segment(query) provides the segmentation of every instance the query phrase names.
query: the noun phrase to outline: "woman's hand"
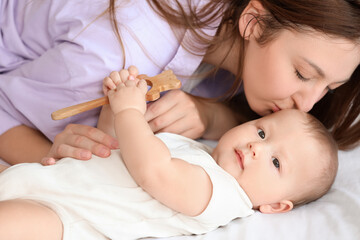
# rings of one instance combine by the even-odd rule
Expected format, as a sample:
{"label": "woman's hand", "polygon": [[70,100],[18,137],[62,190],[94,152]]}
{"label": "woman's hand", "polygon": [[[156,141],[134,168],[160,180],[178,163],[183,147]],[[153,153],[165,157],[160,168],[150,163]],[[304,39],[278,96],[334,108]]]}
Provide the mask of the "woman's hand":
{"label": "woman's hand", "polygon": [[202,137],[206,139],[218,140],[225,132],[239,124],[237,117],[233,111],[223,103],[215,102],[190,95],[180,90],[172,90],[163,96],[158,100],[149,104],[145,113],[145,117],[154,132],[169,132],[179,134],[194,139]]}
{"label": "woman's hand", "polygon": [[[111,149],[115,149],[119,146],[116,138],[109,135],[111,131],[109,130],[108,134],[104,132],[105,126],[110,121],[105,121],[105,124],[100,124],[103,130],[85,125],[73,124],[69,124],[64,131],[58,134],[55,138],[52,146],[48,154],[40,161],[44,165],[54,165],[59,158],[70,157],[80,160],[89,160],[93,154],[94,154],[100,157],[109,157]],[[111,72],[109,77],[105,77],[103,81],[103,91],[106,96],[110,90],[115,89],[118,84],[127,80],[128,79],[134,79],[138,74],[138,70],[135,66],[131,66],[127,69],[123,69],[118,72],[118,71]],[[105,120],[103,119],[99,119],[99,123]],[[113,130],[112,126],[111,130]]]}
{"label": "woman's hand", "polygon": [[180,90],[172,90],[165,94],[158,100],[148,104],[147,110],[145,114],[145,118],[148,122],[151,128],[155,133],[160,132],[169,132],[179,134],[194,139],[201,137],[204,133],[207,126],[208,126],[207,113],[204,105],[201,100]]}
{"label": "woman's hand", "polygon": [[41,162],[44,165],[51,165],[55,164],[58,159],[66,157],[71,157],[80,160],[89,160],[93,154],[94,154],[100,157],[109,157],[111,149],[115,149],[118,147],[118,143],[116,139],[105,133],[99,129],[92,127],[84,125],[74,124],[69,124],[64,131],[58,134],[55,138],[52,146],[47,156],[42,159]]}

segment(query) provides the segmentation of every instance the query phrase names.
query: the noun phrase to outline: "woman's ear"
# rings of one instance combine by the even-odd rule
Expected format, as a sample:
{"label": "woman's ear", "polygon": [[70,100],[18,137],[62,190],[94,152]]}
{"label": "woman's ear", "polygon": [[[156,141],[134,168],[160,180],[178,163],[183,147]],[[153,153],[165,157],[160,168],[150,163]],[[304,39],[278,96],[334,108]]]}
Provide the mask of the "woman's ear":
{"label": "woman's ear", "polygon": [[294,207],[292,202],[288,200],[284,200],[278,203],[268,204],[267,204],[259,206],[259,211],[263,213],[269,213],[267,214],[276,213],[284,213],[289,211],[293,209],[293,207]]}
{"label": "woman's ear", "polygon": [[239,19],[239,28],[240,34],[245,40],[249,40],[249,37],[254,33],[255,33],[255,37],[259,37],[261,33],[259,23],[258,25],[259,18],[260,16],[265,14],[266,11],[260,1],[256,0],[251,0],[246,7],[242,13]]}

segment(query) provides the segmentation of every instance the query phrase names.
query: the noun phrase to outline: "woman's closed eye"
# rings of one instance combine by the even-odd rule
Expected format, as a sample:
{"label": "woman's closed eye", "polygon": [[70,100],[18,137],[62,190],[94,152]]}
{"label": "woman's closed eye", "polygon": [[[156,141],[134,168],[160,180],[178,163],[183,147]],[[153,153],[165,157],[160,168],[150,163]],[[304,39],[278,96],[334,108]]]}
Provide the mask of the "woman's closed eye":
{"label": "woman's closed eye", "polygon": [[[309,78],[305,78],[299,71],[295,69],[295,73],[298,78],[302,81],[305,82],[311,79]],[[327,92],[331,94],[333,94],[335,90],[336,89],[331,89],[330,87],[326,87]]]}
{"label": "woman's closed eye", "polygon": [[310,80],[310,78],[306,78],[296,69],[295,68],[295,73],[296,75],[300,80],[305,82],[306,81]]}
{"label": "woman's closed eye", "polygon": [[275,168],[280,169],[280,163],[278,159],[274,157],[272,157],[272,162],[275,167]]}

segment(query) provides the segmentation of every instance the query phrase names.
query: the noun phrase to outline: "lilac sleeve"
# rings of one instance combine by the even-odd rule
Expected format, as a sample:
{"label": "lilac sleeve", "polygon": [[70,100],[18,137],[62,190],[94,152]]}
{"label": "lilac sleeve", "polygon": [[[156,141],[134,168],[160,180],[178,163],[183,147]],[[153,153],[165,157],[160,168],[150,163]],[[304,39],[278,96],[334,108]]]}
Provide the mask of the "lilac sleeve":
{"label": "lilac sleeve", "polygon": [[[34,60],[26,62],[16,69],[0,75],[0,101],[2,125],[0,129],[1,133],[14,126],[22,124],[38,129],[51,139],[70,122],[80,123],[95,126],[97,110],[85,113],[86,116],[77,116],[72,119],[57,121],[51,120],[51,113],[61,108],[102,96],[101,89],[101,76],[106,75],[106,68],[96,70],[98,71],[93,71],[89,68],[77,64],[77,61],[82,61],[80,54],[74,53],[78,47],[74,44],[65,43],[59,45],[55,48],[49,49],[40,57]],[[64,59],[64,54],[67,54],[67,60]]]}
{"label": "lilac sleeve", "polygon": [[[53,0],[45,1],[26,1],[6,0],[0,2],[0,29],[2,33],[0,37],[0,117],[1,121],[0,134],[15,126],[22,124],[38,129],[42,132],[51,140],[69,123],[77,123],[96,126],[98,115],[100,109],[95,109],[63,120],[55,121],[51,120],[51,112],[72,105],[102,97],[102,79],[112,71],[121,69],[123,64],[123,53],[107,17],[95,19],[107,8],[107,1],[96,1],[92,4],[86,4],[82,1]],[[126,52],[126,67],[133,65],[137,66],[140,72],[151,76],[160,73],[173,58],[180,45],[166,22],[154,15],[143,1],[135,1],[119,9],[119,22],[126,22],[126,27],[121,30]],[[151,19],[153,24],[145,26],[143,21]],[[140,45],[138,41],[144,39],[149,39]]]}
{"label": "lilac sleeve", "polygon": [[[117,20],[125,51],[123,52],[117,39],[107,15],[100,16],[108,7],[108,0],[92,1],[90,5],[81,0],[50,0],[44,1],[0,0],[0,117],[1,123],[0,134],[15,126],[22,124],[38,129],[42,132],[51,140],[69,123],[76,123],[96,126],[98,115],[100,109],[95,109],[63,120],[55,121],[51,120],[51,113],[56,110],[76,104],[102,97],[102,79],[111,72],[134,65],[138,68],[140,73],[153,76],[166,69],[172,69],[176,75],[181,76],[191,75],[195,70],[202,60],[201,56],[191,54],[184,49],[168,23],[156,14],[144,0],[121,1],[121,7],[117,8]],[[189,32],[184,31],[182,41],[188,41]],[[209,34],[215,34],[217,28],[212,27],[208,29]],[[207,1],[198,0],[200,5]]]}

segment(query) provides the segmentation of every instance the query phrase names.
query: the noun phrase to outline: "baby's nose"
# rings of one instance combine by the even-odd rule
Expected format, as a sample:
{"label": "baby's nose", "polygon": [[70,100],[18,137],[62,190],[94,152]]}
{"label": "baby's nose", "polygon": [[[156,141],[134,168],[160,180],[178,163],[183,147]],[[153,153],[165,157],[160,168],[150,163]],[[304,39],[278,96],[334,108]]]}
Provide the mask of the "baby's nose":
{"label": "baby's nose", "polygon": [[253,142],[249,143],[248,142],[248,147],[250,151],[250,154],[253,159],[257,159],[259,156],[261,147],[260,144]]}

